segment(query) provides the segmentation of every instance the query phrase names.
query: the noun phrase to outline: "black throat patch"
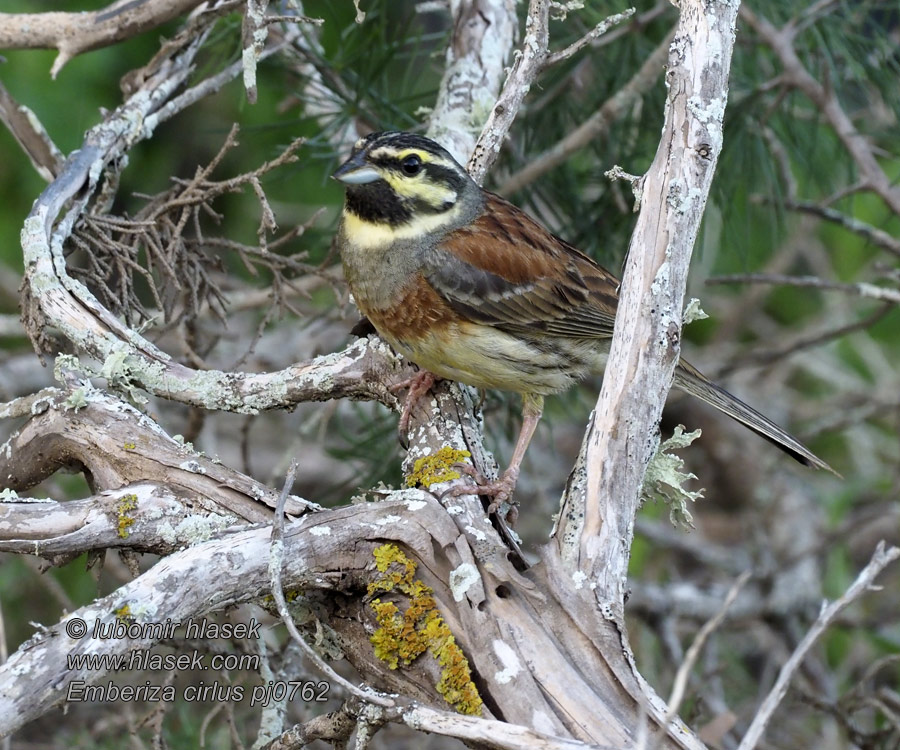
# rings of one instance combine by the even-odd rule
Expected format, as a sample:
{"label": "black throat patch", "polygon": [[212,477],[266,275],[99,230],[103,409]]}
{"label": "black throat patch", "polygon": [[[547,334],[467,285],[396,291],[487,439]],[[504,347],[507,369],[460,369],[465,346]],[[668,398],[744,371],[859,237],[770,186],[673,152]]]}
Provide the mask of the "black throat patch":
{"label": "black throat patch", "polygon": [[348,187],[346,194],[346,209],[364,221],[377,224],[388,224],[392,228],[409,222],[413,215],[413,206],[403,200],[383,179],[367,184]]}

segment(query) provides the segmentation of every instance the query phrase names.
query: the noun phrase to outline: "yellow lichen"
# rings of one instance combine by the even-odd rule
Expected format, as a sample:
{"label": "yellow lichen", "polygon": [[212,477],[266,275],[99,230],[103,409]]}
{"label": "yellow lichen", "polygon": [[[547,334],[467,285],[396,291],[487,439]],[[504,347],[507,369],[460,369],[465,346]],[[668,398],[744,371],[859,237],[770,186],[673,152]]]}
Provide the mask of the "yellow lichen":
{"label": "yellow lichen", "polygon": [[[303,595],[303,590],[300,589],[283,590],[285,601],[288,603],[292,603]],[[270,594],[266,594],[261,600],[263,604],[274,608],[276,606],[274,597]]]}
{"label": "yellow lichen", "polygon": [[129,533],[129,527],[134,524],[135,519],[129,516],[128,512],[137,508],[137,501],[138,499],[136,494],[124,494],[118,501],[116,506],[118,522],[118,536],[125,539]]}
{"label": "yellow lichen", "polygon": [[440,614],[433,597],[433,590],[421,581],[415,579],[416,563],[407,557],[395,544],[385,544],[373,551],[379,575],[367,586],[370,597],[383,592],[397,591],[408,597],[409,607],[403,613],[393,602],[383,602],[377,597],[370,602],[379,626],[370,639],[376,656],[393,669],[410,664],[427,650],[443,669],[436,689],[457,712],[479,716],[482,708],[482,701],[472,680],[468,661]]}
{"label": "yellow lichen", "polygon": [[132,617],[130,611],[130,605],[125,603],[124,605],[113,611],[116,617],[120,621],[126,622],[131,621]]}
{"label": "yellow lichen", "polygon": [[406,479],[407,484],[410,488],[418,485],[427,488],[434,484],[460,478],[461,473],[452,466],[471,456],[470,451],[454,449],[449,446],[444,446],[434,454],[417,459],[414,464],[413,470]]}

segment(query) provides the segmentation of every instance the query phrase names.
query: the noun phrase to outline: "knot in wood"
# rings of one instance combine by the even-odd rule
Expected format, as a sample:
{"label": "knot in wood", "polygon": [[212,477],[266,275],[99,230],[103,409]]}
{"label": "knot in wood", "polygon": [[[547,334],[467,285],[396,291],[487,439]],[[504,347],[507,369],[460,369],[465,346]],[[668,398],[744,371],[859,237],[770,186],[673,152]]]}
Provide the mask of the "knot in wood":
{"label": "knot in wood", "polygon": [[681,329],[675,322],[670,322],[667,328],[666,336],[668,345],[672,351],[676,350],[679,344]]}

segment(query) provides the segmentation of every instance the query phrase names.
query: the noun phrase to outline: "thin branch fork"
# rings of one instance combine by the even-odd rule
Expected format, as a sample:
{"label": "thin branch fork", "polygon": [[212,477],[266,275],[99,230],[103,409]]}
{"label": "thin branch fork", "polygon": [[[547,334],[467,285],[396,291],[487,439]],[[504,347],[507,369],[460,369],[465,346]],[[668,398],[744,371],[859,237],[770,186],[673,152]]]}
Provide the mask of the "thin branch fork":
{"label": "thin branch fork", "polygon": [[81,53],[120,42],[172,20],[201,4],[201,0],[118,0],[103,9],[89,12],[53,12],[22,14],[0,14],[0,49],[25,49],[44,48],[57,49],[59,53],[51,68],[51,75],[54,79],[65,64]]}
{"label": "thin branch fork", "polygon": [[658,79],[663,72],[674,33],[674,29],[660,43],[626,84],[602,104],[600,108],[581,124],[508,178],[498,190],[504,195],[516,192],[563,162],[575,152],[596,138],[602,137],[608,130],[610,125],[621,117]]}
{"label": "thin branch fork", "polygon": [[549,53],[549,20],[550,0],[531,0],[525,23],[525,36],[506,81],[477,142],[467,165],[467,171],[480,185],[499,154],[501,146],[533,83],[547,66],[566,59],[606,32],[611,27],[625,21],[635,14],[633,8],[608,17],[578,42],[557,53]]}
{"label": "thin branch fork", "polygon": [[804,637],[781,669],[775,683],[761,705],[737,750],[751,750],[756,747],[762,737],[775,710],[786,693],[791,680],[814,643],[834,621],[843,609],[868,591],[877,590],[873,582],[883,569],[900,556],[900,547],[887,547],[883,541],[878,544],[870,561],[854,582],[841,597],[828,605],[824,605],[816,621]]}
{"label": "thin branch fork", "polygon": [[764,17],[757,14],[744,4],[740,11],[742,18],[776,54],[784,69],[783,80],[804,93],[822,113],[832,127],[859,170],[863,185],[881,197],[895,215],[900,216],[900,189],[894,184],[878,163],[872,149],[863,135],[858,131],[838,100],[834,91],[829,91],[808,72],[793,47],[793,42],[797,29],[791,25],[778,29]]}

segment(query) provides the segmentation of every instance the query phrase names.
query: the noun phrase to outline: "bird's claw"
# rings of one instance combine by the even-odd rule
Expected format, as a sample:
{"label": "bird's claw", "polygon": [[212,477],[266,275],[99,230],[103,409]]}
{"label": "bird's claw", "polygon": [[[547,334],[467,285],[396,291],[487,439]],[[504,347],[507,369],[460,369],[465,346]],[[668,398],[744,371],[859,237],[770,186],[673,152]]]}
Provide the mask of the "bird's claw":
{"label": "bird's claw", "polygon": [[486,510],[488,514],[496,513],[504,503],[511,504],[514,491],[519,473],[508,470],[495,480],[488,480],[468,463],[456,463],[453,468],[474,479],[475,485],[468,484],[456,485],[444,491],[439,498],[467,495],[475,495],[491,497],[492,499]]}
{"label": "bird's claw", "polygon": [[400,442],[404,449],[409,448],[408,432],[412,409],[420,398],[434,385],[438,378],[432,373],[424,369],[412,376],[391,386],[388,390],[395,392],[408,388],[409,391],[403,405],[398,425],[398,433]]}

